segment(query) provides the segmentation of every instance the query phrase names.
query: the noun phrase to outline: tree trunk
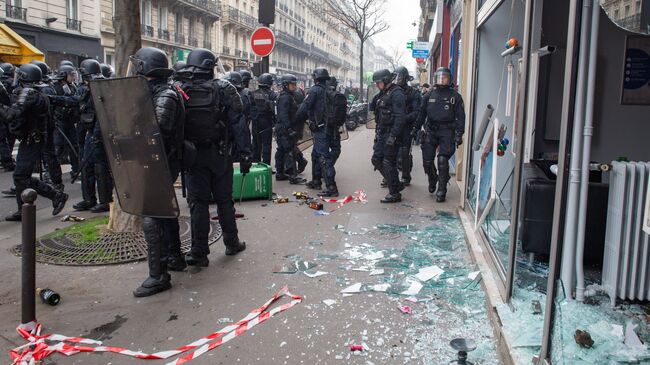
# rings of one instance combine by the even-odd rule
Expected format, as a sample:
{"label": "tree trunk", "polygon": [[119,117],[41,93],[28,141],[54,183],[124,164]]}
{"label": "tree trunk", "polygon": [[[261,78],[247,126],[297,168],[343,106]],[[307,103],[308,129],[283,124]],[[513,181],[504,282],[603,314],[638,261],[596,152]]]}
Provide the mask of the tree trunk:
{"label": "tree trunk", "polygon": [[[116,74],[119,76],[126,76],[129,63],[129,56],[134,54],[142,47],[141,36],[140,9],[140,2],[132,0],[114,0],[114,17],[113,24],[115,31],[115,58]],[[137,232],[142,230],[142,218],[124,212],[117,201],[111,205],[109,218],[108,229],[114,232]]]}
{"label": "tree trunk", "polygon": [[142,47],[141,37],[140,8],[140,2],[132,0],[114,0],[114,17],[113,24],[115,31],[115,50],[116,74],[119,76],[126,76],[129,60],[129,56],[133,54]]}
{"label": "tree trunk", "polygon": [[[363,39],[360,43],[360,66],[359,70],[360,82],[360,96],[361,100],[365,100],[365,95],[363,91],[364,73],[363,74],[364,68],[363,69],[364,57],[364,43]],[[368,99],[367,102],[371,102]]]}

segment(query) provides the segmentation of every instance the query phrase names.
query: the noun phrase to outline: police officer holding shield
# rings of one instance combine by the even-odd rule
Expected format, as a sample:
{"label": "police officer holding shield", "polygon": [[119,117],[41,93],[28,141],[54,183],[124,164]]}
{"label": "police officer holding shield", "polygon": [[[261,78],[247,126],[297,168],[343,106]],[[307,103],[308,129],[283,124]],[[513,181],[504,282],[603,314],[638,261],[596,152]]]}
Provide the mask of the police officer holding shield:
{"label": "police officer holding shield", "polygon": [[[461,95],[454,90],[450,69],[442,67],[438,69],[434,76],[435,81],[432,89],[423,97],[418,121],[413,131],[414,136],[424,124],[425,133],[421,143],[424,170],[428,177],[428,188],[430,193],[436,193],[437,203],[446,201],[447,185],[450,178],[449,165],[449,160],[455,152],[456,147],[462,144],[462,138],[464,133],[465,119],[464,103]],[[434,162],[436,158],[436,151],[438,151],[437,159],[438,167],[437,171]]]}
{"label": "police officer holding shield", "polygon": [[[183,143],[183,132],[184,108],[180,97],[173,86],[167,82],[173,72],[169,67],[167,55],[159,49],[152,47],[146,47],[137,51],[131,58],[131,63],[137,74],[146,77],[152,97],[157,122],[161,133],[171,175],[171,181],[166,183],[173,185],[179,175],[181,168],[181,154]],[[178,271],[185,269],[186,265],[181,253],[179,227],[178,218],[163,218],[145,217],[143,221],[143,229],[148,250],[149,277],[133,292],[135,297],[144,297],[153,295],[171,288],[171,278],[167,269]]]}

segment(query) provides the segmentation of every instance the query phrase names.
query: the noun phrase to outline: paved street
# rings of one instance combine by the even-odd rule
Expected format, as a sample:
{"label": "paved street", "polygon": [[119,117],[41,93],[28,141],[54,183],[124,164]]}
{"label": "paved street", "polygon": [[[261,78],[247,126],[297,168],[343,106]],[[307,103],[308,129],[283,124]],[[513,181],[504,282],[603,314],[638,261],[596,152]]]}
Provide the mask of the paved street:
{"label": "paved street", "polygon": [[[459,193],[455,185],[450,189],[447,203],[438,205],[427,191],[419,148],[414,148],[414,184],[403,192],[404,202],[389,206],[378,203],[386,192],[379,187],[380,175],[372,170],[370,160],[373,131],[359,129],[343,146],[343,154],[337,165],[339,190],[344,195],[364,188],[368,198],[368,204],[352,202],[326,216],[316,216],[313,211],[294,202],[279,204],[263,201],[245,202],[236,208],[246,216],[238,221],[241,238],[247,242],[248,250],[233,258],[224,256],[221,241],[212,246],[210,267],[198,272],[172,273],[173,289],[150,298],[136,299],[131,292],[146,277],[146,263],[92,267],[37,266],[37,286],[53,288],[63,296],[57,308],[37,303],[37,318],[44,326],[44,332],[95,338],[109,345],[149,352],[175,349],[240,319],[272,297],[274,293],[286,284],[292,293],[304,296],[303,302],[191,362],[192,364],[445,364],[457,356],[447,343],[453,338],[467,336],[475,340],[479,348],[468,358],[478,364],[498,364],[493,336],[484,305],[484,294],[464,243],[464,233],[455,214]],[[20,241],[20,225],[0,222],[0,310],[2,363],[8,363],[8,350],[24,343],[13,330],[20,320],[20,260],[7,251]],[[163,361],[146,361],[115,354],[80,354],[67,358],[54,354],[44,364],[104,364],[167,363]],[[69,224],[60,222],[60,218],[72,209],[68,208],[58,217],[52,217],[50,203],[38,198],[38,234],[42,235]],[[411,276],[418,273],[417,269],[436,265],[445,272],[428,281],[415,293],[399,295],[413,289]],[[307,273],[326,272],[321,276],[312,278],[300,272],[292,274],[272,273],[294,261],[306,261],[318,265]],[[296,187],[282,182],[274,186],[275,193],[289,197]],[[13,199],[0,199],[0,211],[3,215],[16,207]],[[345,296],[339,291],[361,282],[361,293]],[[71,202],[76,202],[80,196],[78,184],[67,188],[71,195]],[[0,187],[10,185],[10,173],[0,173]],[[363,345],[364,351],[351,353],[349,345]],[[401,313],[399,306],[408,306],[412,314]],[[183,215],[188,215],[186,204],[182,199]]]}

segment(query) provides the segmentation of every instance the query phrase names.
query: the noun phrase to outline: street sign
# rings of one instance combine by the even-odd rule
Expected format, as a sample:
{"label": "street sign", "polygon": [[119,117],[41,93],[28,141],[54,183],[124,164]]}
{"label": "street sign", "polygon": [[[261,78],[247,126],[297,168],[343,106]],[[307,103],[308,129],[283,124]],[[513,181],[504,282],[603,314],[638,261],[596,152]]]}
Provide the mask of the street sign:
{"label": "street sign", "polygon": [[269,55],[273,50],[275,43],[275,36],[273,32],[270,28],[266,27],[260,27],[255,30],[252,35],[250,41],[252,50],[255,54],[261,57],[265,57]]}
{"label": "street sign", "polygon": [[412,57],[415,58],[423,58],[425,59],[429,57],[429,50],[415,50],[415,48],[412,52]]}
{"label": "street sign", "polygon": [[409,49],[413,49],[414,41],[410,40],[412,41],[408,41],[407,44],[406,48]]}
{"label": "street sign", "polygon": [[428,42],[413,42],[412,47],[413,50],[428,50],[431,48],[431,44]]}

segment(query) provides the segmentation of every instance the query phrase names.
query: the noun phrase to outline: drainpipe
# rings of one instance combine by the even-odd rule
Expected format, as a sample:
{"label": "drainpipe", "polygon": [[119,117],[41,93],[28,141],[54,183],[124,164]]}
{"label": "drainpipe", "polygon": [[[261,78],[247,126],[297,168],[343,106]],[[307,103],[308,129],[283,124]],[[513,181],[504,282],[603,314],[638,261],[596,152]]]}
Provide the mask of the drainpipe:
{"label": "drainpipe", "polygon": [[567,299],[571,299],[575,281],[575,268],[576,242],[580,180],[582,129],[584,121],[586,82],[586,73],[588,66],[589,34],[591,11],[593,0],[583,0],[583,5],[581,19],[579,60],[576,90],[574,121],[572,133],[569,180],[564,237],[562,252],[561,277]]}
{"label": "drainpipe", "polygon": [[576,300],[581,302],[584,301],[585,293],[584,269],[583,265],[585,238],[585,230],[587,211],[590,166],[591,144],[593,132],[594,99],[595,95],[598,48],[598,40],[600,11],[599,0],[593,0],[591,19],[591,27],[590,34],[591,38],[589,54],[589,61],[586,102],[585,107],[585,122],[583,134],[582,166],[580,188],[580,202],[578,220],[578,229],[576,243]]}

